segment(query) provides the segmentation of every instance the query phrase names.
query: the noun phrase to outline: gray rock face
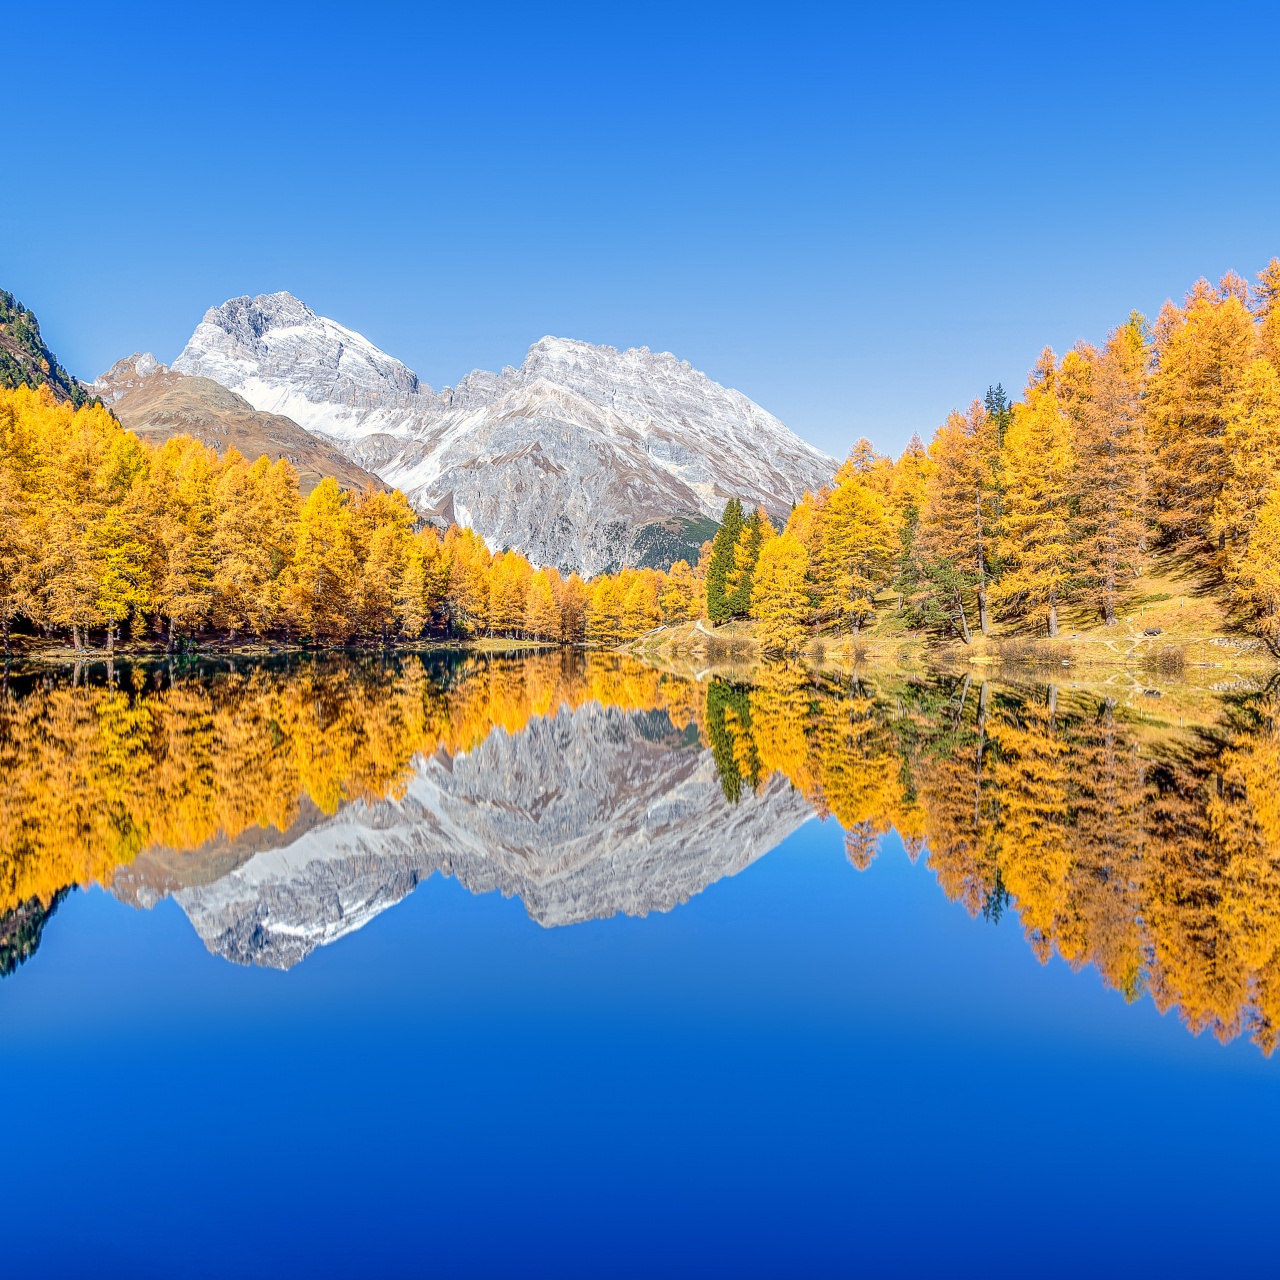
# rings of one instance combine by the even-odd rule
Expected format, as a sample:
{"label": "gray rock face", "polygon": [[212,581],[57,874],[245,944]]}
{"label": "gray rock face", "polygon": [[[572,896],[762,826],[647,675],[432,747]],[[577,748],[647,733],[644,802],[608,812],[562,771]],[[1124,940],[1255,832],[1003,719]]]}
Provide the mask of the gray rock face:
{"label": "gray rock face", "polygon": [[472,892],[520,896],[533,920],[550,927],[616,915],[669,911],[720,878],[735,874],[775,847],[810,816],[809,805],[780,778],[735,806],[725,802],[710,752],[678,735],[664,713],[628,713],[591,704],[534,722],[516,738],[496,729],[475,752],[450,758],[439,754],[421,763],[403,799],[350,806],[278,847],[257,852],[234,870],[211,883],[179,889],[174,895],[211,951],[237,962],[289,968],[315,948],[356,930],[436,871],[455,877]]}
{"label": "gray rock face", "polygon": [[594,573],[632,560],[638,530],[670,517],[718,517],[731,495],[783,517],[802,493],[831,479],[836,464],[742,394],[722,387],[671,354],[616,349],[548,336],[533,345],[520,369],[474,373],[436,394],[405,366],[286,293],[236,299],[208,311],[173,367],[180,372],[212,378],[264,411],[281,414],[333,442],[354,462],[403,490],[417,508],[477,529],[493,547],[514,546],[535,561]]}

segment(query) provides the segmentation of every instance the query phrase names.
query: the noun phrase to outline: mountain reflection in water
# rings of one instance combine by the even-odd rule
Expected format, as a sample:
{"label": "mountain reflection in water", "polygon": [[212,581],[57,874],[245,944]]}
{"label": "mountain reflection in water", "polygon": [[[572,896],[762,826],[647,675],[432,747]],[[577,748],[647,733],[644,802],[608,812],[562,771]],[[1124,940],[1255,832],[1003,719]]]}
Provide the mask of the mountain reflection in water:
{"label": "mountain reflection in water", "polygon": [[69,673],[14,680],[0,703],[0,960],[6,974],[34,953],[47,919],[70,886],[98,883],[141,907],[173,894],[208,947],[232,960],[286,968],[401,899],[435,870],[472,890],[519,896],[534,919],[549,926],[614,915],[666,911],[765,854],[811,815],[838,821],[852,865],[867,869],[885,832],[896,829],[913,861],[922,856],[948,898],[992,922],[1014,909],[1037,956],[1094,965],[1106,985],[1177,1011],[1188,1027],[1226,1040],[1245,1033],[1270,1054],[1280,1011],[1280,696],[1276,686],[1199,697],[1199,725],[1179,728],[1176,688],[1154,716],[1118,689],[976,683],[971,677],[867,672],[840,680],[814,680],[793,669],[766,670],[752,686],[684,679],[624,658],[554,652],[509,659],[430,654],[387,663],[330,659],[234,669],[123,668],[110,686]]}

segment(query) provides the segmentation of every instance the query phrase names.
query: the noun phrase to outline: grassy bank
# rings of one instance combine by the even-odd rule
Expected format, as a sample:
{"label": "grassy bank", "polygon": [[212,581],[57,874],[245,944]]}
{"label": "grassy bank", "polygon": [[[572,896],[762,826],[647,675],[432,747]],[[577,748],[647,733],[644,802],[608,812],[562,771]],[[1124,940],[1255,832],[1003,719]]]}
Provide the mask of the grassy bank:
{"label": "grassy bank", "polygon": [[[1248,634],[1226,606],[1221,589],[1198,579],[1173,561],[1145,580],[1144,587],[1112,626],[1105,626],[1093,615],[1067,607],[1061,611],[1058,637],[997,621],[986,638],[975,631],[969,643],[912,629],[892,593],[877,599],[875,621],[856,636],[816,636],[806,645],[802,660],[814,671],[847,671],[862,665],[916,670],[938,666],[996,672],[1010,678],[1020,672],[1069,670],[1080,678],[1094,670],[1103,683],[1119,672],[1127,674],[1119,682],[1152,689],[1168,683],[1229,684],[1236,676],[1255,676],[1280,670],[1280,664],[1259,639]],[[742,620],[717,627],[701,621],[660,628],[625,647],[644,660],[688,675],[749,673],[763,658],[756,623]]]}

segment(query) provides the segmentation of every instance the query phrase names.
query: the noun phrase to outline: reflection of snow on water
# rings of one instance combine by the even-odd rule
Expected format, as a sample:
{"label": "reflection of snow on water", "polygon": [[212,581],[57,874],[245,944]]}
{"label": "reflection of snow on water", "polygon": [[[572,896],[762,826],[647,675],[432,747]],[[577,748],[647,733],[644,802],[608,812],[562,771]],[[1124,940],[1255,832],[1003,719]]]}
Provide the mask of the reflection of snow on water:
{"label": "reflection of snow on water", "polygon": [[174,895],[209,948],[237,962],[290,968],[314,949],[355,931],[437,871],[453,876],[474,893],[499,892],[521,898],[533,919],[548,927],[621,914],[639,916],[672,909],[717,880],[735,874],[777,845],[811,815],[810,807],[781,776],[734,806],[725,801],[710,751],[677,743],[675,731],[655,736],[652,715],[590,705],[532,722],[517,736],[497,729],[469,753],[421,760],[402,800],[352,804],[278,848],[257,852],[242,865],[210,884],[179,889]]}

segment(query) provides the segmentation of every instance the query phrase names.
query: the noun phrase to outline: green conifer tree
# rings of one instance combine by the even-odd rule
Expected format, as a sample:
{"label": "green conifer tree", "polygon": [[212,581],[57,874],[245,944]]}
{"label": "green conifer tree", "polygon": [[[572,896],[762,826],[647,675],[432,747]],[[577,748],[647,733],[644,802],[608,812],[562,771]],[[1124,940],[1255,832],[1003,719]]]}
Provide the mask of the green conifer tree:
{"label": "green conifer tree", "polygon": [[746,618],[750,612],[755,569],[766,533],[772,536],[773,531],[766,516],[757,508],[744,521],[733,551],[732,564],[725,581],[726,600],[730,616],[736,618]]}
{"label": "green conifer tree", "polygon": [[744,522],[742,503],[736,498],[731,498],[726,504],[721,523],[713,540],[711,557],[707,572],[706,589],[707,617],[714,625],[728,621],[733,614],[728,595],[727,580],[733,569],[735,552]]}

